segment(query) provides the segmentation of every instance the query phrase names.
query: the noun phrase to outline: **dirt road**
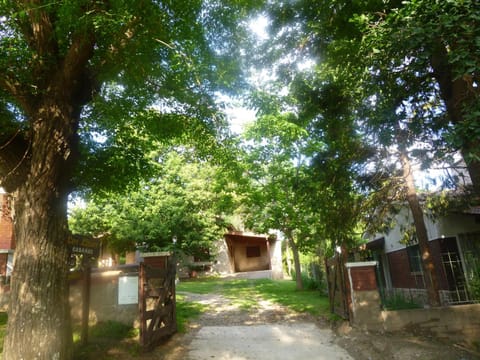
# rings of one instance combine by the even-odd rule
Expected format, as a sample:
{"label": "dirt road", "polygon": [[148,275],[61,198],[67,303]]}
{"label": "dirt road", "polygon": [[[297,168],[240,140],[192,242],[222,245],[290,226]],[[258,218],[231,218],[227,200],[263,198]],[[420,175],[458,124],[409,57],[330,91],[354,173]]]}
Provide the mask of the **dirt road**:
{"label": "dirt road", "polygon": [[468,360],[479,359],[477,355],[455,347],[437,342],[433,339],[411,336],[407,334],[390,335],[365,332],[353,329],[346,324],[335,331],[323,320],[303,314],[294,313],[276,304],[259,299],[257,308],[253,310],[245,310],[232,305],[229,300],[217,294],[200,295],[196,294],[184,294],[187,301],[195,301],[208,305],[210,309],[191,325],[187,334],[177,334],[166,344],[155,351],[152,358],[166,360],[238,360],[257,359],[262,360],[301,359],[316,360],[331,359],[382,360],[386,359],[403,360],[419,359],[426,360]]}

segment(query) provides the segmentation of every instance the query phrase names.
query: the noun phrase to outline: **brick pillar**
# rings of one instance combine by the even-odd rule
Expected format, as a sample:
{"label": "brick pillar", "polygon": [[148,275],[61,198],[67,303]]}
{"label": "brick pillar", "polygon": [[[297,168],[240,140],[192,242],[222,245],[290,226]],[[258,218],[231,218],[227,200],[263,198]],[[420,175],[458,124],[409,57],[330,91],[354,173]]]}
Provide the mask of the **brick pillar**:
{"label": "brick pillar", "polygon": [[167,262],[171,254],[168,252],[153,252],[151,253],[142,253],[141,256],[142,257],[145,264],[155,268],[166,269],[167,265]]}
{"label": "brick pillar", "polygon": [[[0,253],[0,276],[6,276],[7,265],[8,259],[8,253]],[[3,278],[0,282],[0,285],[3,285],[3,280],[4,280]]]}
{"label": "brick pillar", "polygon": [[15,248],[12,217],[11,214],[11,207],[10,198],[8,194],[0,194],[0,250],[9,250]]}
{"label": "brick pillar", "polygon": [[369,262],[354,262],[346,264],[348,280],[350,285],[351,293],[352,313],[351,322],[355,325],[366,328],[376,327],[381,324],[381,302],[376,280],[376,271],[377,261]]}

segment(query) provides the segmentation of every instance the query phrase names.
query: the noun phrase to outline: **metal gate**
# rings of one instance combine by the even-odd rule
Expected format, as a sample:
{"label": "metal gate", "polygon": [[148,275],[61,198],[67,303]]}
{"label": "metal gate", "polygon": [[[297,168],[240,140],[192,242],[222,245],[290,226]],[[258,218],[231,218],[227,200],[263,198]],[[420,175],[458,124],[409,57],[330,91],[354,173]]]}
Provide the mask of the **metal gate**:
{"label": "metal gate", "polygon": [[139,269],[139,287],[140,335],[140,344],[145,351],[151,350],[163,340],[173,334],[177,331],[176,312],[175,283],[175,277],[176,267],[174,259],[169,257],[163,267],[161,268],[141,263]]}

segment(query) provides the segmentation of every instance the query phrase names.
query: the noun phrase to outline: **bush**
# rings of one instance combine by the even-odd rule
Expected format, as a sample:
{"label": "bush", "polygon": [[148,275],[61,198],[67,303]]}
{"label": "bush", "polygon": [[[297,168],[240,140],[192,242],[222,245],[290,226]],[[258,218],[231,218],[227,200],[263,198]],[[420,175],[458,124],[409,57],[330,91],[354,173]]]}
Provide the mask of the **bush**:
{"label": "bush", "polygon": [[480,267],[477,267],[473,273],[468,285],[469,290],[472,300],[480,300]]}
{"label": "bush", "polygon": [[402,294],[397,294],[399,293],[388,296],[385,297],[383,305],[386,310],[395,310],[416,309],[421,308],[423,307],[419,304],[410,299],[408,299]]}
{"label": "bush", "polygon": [[[304,289],[309,290],[313,290],[324,291],[326,287],[322,279],[316,278],[316,279],[310,274],[304,271],[301,275],[304,288]],[[293,270],[291,275],[293,280],[297,279],[296,278],[295,271],[294,272]]]}

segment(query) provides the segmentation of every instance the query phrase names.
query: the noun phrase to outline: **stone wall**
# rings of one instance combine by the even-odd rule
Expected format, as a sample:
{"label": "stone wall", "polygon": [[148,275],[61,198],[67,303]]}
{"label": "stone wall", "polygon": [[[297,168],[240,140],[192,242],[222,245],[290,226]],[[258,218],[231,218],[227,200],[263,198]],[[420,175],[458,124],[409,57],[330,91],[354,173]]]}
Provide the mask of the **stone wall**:
{"label": "stone wall", "polygon": [[478,349],[480,346],[480,304],[471,304],[467,305],[458,305],[446,307],[423,309],[416,309],[392,311],[381,311],[382,330],[389,332],[401,331],[405,331],[422,334],[432,335],[440,339],[455,343],[462,343],[469,347]]}

